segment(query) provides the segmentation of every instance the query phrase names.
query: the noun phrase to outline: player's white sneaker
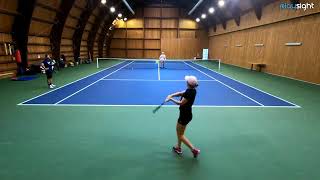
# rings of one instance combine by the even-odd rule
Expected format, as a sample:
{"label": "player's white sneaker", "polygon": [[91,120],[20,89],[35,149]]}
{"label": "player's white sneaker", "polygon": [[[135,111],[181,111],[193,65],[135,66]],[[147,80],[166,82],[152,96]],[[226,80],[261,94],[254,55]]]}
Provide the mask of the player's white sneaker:
{"label": "player's white sneaker", "polygon": [[54,87],[55,86],[49,85],[49,89],[53,89]]}
{"label": "player's white sneaker", "polygon": [[53,84],[52,84],[51,85],[53,88],[57,86]]}

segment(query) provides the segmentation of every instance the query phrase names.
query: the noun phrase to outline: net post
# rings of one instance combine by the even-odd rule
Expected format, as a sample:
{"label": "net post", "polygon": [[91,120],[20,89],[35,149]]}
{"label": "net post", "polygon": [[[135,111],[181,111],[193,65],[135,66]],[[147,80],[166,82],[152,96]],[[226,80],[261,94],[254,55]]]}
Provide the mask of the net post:
{"label": "net post", "polygon": [[218,65],[218,69],[220,72],[221,64],[221,59],[218,59],[219,64]]}
{"label": "net post", "polygon": [[96,62],[97,64],[97,70],[99,67],[99,59],[98,57],[96,61],[98,62]]}

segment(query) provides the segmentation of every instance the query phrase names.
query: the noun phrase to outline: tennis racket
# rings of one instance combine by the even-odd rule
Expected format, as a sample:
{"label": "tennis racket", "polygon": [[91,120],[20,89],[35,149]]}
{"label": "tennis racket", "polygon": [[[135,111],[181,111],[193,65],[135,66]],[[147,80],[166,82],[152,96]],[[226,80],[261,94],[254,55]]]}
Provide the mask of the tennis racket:
{"label": "tennis racket", "polygon": [[153,110],[153,113],[155,113],[167,102],[163,102]]}

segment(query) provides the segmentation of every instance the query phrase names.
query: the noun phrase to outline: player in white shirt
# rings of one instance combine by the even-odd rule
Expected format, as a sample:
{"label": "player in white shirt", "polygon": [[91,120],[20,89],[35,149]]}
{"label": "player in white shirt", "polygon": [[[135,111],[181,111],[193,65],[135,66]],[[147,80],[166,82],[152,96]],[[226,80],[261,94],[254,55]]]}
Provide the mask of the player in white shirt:
{"label": "player in white shirt", "polygon": [[160,62],[160,68],[164,68],[164,64],[166,59],[166,56],[164,52],[162,52],[159,58]]}

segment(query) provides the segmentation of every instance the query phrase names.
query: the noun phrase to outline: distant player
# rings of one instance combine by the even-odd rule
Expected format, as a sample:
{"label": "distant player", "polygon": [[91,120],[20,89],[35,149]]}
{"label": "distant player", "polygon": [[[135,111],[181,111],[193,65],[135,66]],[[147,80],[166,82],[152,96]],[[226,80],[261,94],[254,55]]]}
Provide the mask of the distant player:
{"label": "distant player", "polygon": [[[200,150],[194,147],[192,144],[184,134],[188,124],[192,119],[193,115],[192,114],[192,106],[195,100],[196,94],[197,93],[196,88],[198,86],[198,82],[196,77],[194,76],[186,76],[185,79],[187,83],[187,88],[186,90],[181,92],[177,92],[167,96],[166,101],[165,99],[166,102],[171,101],[180,106],[179,108],[180,112],[180,114],[176,126],[177,140],[178,138],[177,145],[173,147],[173,151],[178,154],[182,154],[181,143],[183,143],[188,146],[193,154],[194,158],[195,158],[200,154]],[[177,100],[172,97],[181,97],[180,100]]]}
{"label": "distant player", "polygon": [[45,75],[46,73],[47,79],[47,83],[49,88],[52,89],[56,86],[52,83],[52,80],[54,68],[55,63],[54,60],[51,59],[49,55],[46,54],[45,56],[45,60],[43,61],[41,65],[41,69],[44,70]]}
{"label": "distant player", "polygon": [[162,52],[159,58],[160,62],[160,68],[164,68],[165,60],[166,60],[166,56],[164,52]]}

